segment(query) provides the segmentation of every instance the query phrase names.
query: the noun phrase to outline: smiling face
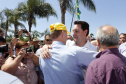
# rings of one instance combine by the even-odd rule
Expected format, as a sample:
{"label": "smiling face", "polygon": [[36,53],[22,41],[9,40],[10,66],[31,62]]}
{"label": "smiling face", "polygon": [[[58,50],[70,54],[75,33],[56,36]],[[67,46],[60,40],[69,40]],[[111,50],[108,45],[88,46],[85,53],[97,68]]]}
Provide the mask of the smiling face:
{"label": "smiling face", "polygon": [[126,36],[123,34],[121,34],[119,38],[120,43],[122,43],[126,42]]}
{"label": "smiling face", "polygon": [[83,43],[83,45],[86,40],[86,38],[87,30],[84,30],[84,32],[81,28],[81,24],[75,24],[73,28],[73,38],[75,42],[76,45],[79,45]]}

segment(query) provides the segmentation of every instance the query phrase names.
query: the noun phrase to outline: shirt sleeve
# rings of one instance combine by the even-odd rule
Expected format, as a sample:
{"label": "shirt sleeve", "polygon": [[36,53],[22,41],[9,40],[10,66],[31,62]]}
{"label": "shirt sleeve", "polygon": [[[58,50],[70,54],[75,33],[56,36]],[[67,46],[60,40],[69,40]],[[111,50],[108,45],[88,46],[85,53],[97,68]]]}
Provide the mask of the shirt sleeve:
{"label": "shirt sleeve", "polygon": [[78,51],[76,52],[77,54],[77,59],[79,67],[80,66],[84,66],[86,67],[90,64],[88,63],[92,63],[90,62],[94,60],[97,53],[98,52],[88,50],[87,48],[81,48],[76,50]]}

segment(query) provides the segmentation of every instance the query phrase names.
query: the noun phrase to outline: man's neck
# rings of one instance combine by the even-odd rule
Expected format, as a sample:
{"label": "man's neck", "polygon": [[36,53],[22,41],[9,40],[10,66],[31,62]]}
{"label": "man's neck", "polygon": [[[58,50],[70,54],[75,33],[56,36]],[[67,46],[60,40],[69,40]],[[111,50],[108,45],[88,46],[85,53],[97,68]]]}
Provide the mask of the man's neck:
{"label": "man's neck", "polygon": [[104,51],[102,50],[108,49],[117,48],[117,46],[112,46],[108,47],[106,46],[101,46],[103,47],[99,47],[99,52]]}
{"label": "man's neck", "polygon": [[75,44],[80,47],[83,47],[87,42],[87,40],[83,41],[85,42],[75,43]]}
{"label": "man's neck", "polygon": [[66,42],[59,38],[55,39],[53,39],[53,43],[55,41],[59,41],[63,43],[65,46]]}

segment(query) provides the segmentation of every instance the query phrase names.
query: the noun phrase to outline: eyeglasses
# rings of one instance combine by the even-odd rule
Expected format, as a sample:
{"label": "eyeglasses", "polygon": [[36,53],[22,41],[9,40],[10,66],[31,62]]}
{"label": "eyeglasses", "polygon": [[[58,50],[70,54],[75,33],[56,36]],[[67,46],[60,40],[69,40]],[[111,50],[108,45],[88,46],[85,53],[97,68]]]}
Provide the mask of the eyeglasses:
{"label": "eyeglasses", "polygon": [[46,39],[46,41],[52,41],[52,39]]}

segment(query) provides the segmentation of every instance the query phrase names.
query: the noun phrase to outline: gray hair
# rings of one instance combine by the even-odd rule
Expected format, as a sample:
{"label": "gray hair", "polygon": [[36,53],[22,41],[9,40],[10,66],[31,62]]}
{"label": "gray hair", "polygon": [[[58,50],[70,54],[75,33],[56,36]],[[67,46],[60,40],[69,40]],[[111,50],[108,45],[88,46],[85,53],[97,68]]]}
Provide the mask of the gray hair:
{"label": "gray hair", "polygon": [[105,25],[110,27],[114,29],[109,31],[103,30],[104,29],[102,28],[106,26],[103,26],[98,29],[96,38],[99,40],[101,46],[114,46],[118,45],[119,39],[119,34],[117,29],[111,26],[107,25]]}

